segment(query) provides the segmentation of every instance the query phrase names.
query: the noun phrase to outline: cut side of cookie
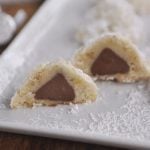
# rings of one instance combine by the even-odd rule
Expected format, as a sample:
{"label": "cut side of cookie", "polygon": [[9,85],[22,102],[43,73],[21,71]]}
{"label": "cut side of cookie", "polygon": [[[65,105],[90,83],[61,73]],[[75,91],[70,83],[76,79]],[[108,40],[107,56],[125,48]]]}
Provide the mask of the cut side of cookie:
{"label": "cut side of cookie", "polygon": [[107,34],[105,35],[104,35],[100,38],[90,43],[85,47],[79,50],[75,55],[73,62],[75,66],[81,69],[86,73],[94,77],[96,77],[96,79],[107,80],[116,80],[122,82],[133,82],[142,79],[146,79],[150,77],[150,70],[148,66],[148,63],[147,65],[143,56],[136,46],[130,41],[122,36],[118,34]]}
{"label": "cut side of cookie", "polygon": [[52,106],[60,104],[81,103],[83,103],[91,101],[95,101],[97,96],[97,89],[95,84],[92,79],[88,75],[84,73],[79,69],[76,68],[72,65],[62,60],[57,62],[45,64],[38,67],[26,81],[25,83],[19,91],[17,91],[11,101],[11,108],[28,107],[32,107],[37,105],[41,105]]}

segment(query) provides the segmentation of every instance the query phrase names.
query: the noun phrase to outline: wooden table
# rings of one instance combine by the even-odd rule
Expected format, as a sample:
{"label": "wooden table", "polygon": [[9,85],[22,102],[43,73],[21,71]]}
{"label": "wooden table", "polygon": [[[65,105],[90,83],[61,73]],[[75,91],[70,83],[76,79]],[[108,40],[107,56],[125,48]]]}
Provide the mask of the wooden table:
{"label": "wooden table", "polygon": [[74,142],[62,140],[58,140],[49,138],[39,137],[30,136],[15,134],[0,132],[0,150],[128,150],[126,149],[120,149],[111,147],[107,147],[91,144],[82,143],[78,142]]}
{"label": "wooden table", "polygon": [[[91,144],[87,144],[78,142],[72,142],[63,140],[59,140],[48,138],[38,137],[21,135],[17,134],[8,133],[0,132],[0,150],[49,150],[47,149],[52,150],[122,150],[124,149],[110,148]],[[21,29],[31,17],[40,5],[42,3],[40,2],[36,3],[32,3],[28,4],[28,3],[13,5],[5,5],[2,7],[4,11],[8,13],[13,16],[14,16],[18,9],[22,8],[23,9],[27,12],[28,16],[28,18],[24,24],[18,31],[18,33]],[[8,44],[0,48],[1,52],[8,46]]]}

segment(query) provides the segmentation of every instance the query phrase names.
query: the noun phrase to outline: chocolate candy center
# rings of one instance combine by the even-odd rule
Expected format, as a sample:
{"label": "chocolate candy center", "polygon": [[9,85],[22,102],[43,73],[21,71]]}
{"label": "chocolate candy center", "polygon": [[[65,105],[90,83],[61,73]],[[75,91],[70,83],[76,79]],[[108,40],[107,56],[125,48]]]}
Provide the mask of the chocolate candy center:
{"label": "chocolate candy center", "polygon": [[70,85],[62,74],[59,73],[57,74],[49,81],[39,89],[36,91],[35,96],[36,99],[53,100],[60,101],[58,100],[63,101],[70,101],[74,100],[75,96],[75,94],[74,90],[71,85]]}
{"label": "chocolate candy center", "polygon": [[129,70],[129,66],[126,61],[125,61],[111,50],[110,48],[105,48],[99,55],[95,61],[94,62],[91,68],[91,71],[93,75],[112,75],[118,73],[127,73]]}

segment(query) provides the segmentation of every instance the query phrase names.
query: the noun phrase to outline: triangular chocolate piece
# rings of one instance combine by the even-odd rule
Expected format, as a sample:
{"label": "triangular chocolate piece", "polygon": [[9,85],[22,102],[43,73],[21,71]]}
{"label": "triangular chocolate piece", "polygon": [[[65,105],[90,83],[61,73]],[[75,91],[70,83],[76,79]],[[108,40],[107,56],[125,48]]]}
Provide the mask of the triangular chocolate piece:
{"label": "triangular chocolate piece", "polygon": [[93,64],[91,68],[91,71],[93,75],[112,75],[118,73],[127,73],[129,70],[129,66],[126,61],[125,61],[111,50],[110,48],[105,48],[99,55]]}
{"label": "triangular chocolate piece", "polygon": [[57,100],[70,101],[74,100],[75,96],[74,90],[71,85],[70,85],[62,74],[59,73],[57,74],[49,81],[39,89],[36,91],[35,95],[35,99],[42,99]]}
{"label": "triangular chocolate piece", "polygon": [[97,93],[96,86],[92,79],[86,74],[69,63],[68,63],[64,61],[59,61],[55,63],[51,63],[44,65],[40,66],[37,70],[33,72],[33,73],[18,92],[16,92],[16,93],[12,99],[10,104],[12,108],[25,107],[31,107],[37,105],[43,105],[50,106],[60,104],[79,103],[83,103],[88,101],[92,101],[96,100]]}
{"label": "triangular chocolate piece", "polygon": [[117,80],[121,82],[133,82],[141,79],[145,79],[150,78],[150,69],[143,58],[138,49],[132,42],[120,35],[116,34],[107,34],[89,44],[84,48],[77,52],[74,58],[74,65],[79,68],[83,70],[86,73],[92,76],[97,77],[96,79],[107,80]]}

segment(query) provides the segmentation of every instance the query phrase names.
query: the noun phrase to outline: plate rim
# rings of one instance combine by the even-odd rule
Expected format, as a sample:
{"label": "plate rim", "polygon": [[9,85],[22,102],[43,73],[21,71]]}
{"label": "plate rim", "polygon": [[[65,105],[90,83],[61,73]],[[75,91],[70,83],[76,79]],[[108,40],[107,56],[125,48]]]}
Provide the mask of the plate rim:
{"label": "plate rim", "polygon": [[73,130],[54,129],[50,129],[48,130],[43,127],[38,128],[34,128],[29,125],[24,125],[16,123],[12,123],[8,122],[6,125],[6,122],[0,122],[0,131],[22,134],[26,135],[30,135],[46,137],[61,139],[72,141],[84,142],[87,143],[103,145],[108,146],[113,146],[123,148],[131,148],[142,149],[142,150],[146,149],[150,149],[150,143],[148,140],[142,141],[131,139],[116,137],[112,136],[100,135],[88,132],[85,132]]}

